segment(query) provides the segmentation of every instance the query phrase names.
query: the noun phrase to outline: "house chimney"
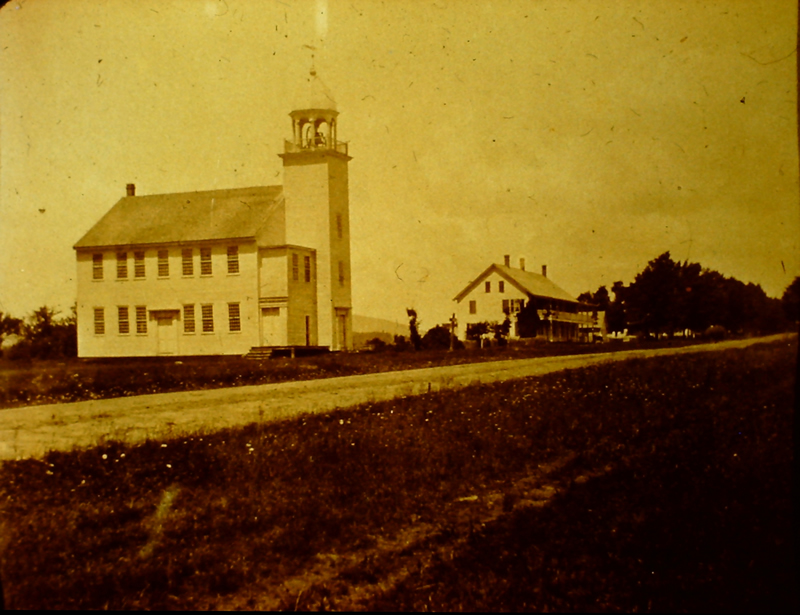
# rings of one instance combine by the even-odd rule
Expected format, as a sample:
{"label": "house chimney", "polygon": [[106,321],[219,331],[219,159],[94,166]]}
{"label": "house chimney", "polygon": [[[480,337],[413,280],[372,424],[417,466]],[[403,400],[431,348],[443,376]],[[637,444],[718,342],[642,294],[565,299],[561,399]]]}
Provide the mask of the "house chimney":
{"label": "house chimney", "polygon": [[520,258],[519,262],[519,266],[520,270],[525,271],[525,260],[524,258]]}
{"label": "house chimney", "polygon": [[504,255],[504,264],[506,267],[510,267],[510,255]]}
{"label": "house chimney", "polygon": [[126,190],[128,198],[129,197],[135,196],[135,184],[131,183],[130,183],[126,185]]}
{"label": "house chimney", "polygon": [[542,265],[542,275],[543,277],[547,277],[547,265]]}

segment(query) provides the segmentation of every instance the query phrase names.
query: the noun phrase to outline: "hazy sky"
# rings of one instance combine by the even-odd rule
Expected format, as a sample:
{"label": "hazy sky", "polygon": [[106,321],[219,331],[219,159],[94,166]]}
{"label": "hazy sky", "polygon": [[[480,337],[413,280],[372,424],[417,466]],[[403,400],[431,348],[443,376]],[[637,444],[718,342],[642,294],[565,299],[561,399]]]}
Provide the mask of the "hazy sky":
{"label": "hazy sky", "polygon": [[406,306],[418,309],[424,329],[445,320],[453,310],[452,298],[490,263],[523,257],[532,271],[547,263],[549,277],[573,295],[621,280],[628,284],[647,262],[665,251],[762,287],[777,297],[800,271],[800,215],[798,179],[796,55],[797,7],[795,1],[664,1],[356,0],[21,0],[0,10],[0,308],[19,317],[46,303],[67,311],[75,298],[75,242],[135,183],[140,194],[280,184],[282,140],[291,136],[290,112],[310,66],[309,44],[317,47],[315,66],[339,104],[339,138],[350,142],[350,189],[354,312],[404,322]]}

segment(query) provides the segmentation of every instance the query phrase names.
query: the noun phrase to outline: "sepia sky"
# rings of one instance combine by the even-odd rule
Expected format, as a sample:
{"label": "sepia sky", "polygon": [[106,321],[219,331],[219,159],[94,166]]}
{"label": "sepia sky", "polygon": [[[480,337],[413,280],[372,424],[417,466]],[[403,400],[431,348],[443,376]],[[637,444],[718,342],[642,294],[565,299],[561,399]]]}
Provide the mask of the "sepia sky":
{"label": "sepia sky", "polygon": [[453,310],[453,297],[486,267],[509,253],[515,266],[523,256],[530,271],[547,264],[549,277],[572,295],[633,278],[647,262],[665,251],[761,287],[777,297],[800,271],[800,223],[797,134],[797,7],[794,1],[700,1],[279,0],[17,0],[0,9],[0,310],[20,317],[45,303],[68,311],[76,296],[74,243],[135,183],[140,194],[282,184],[281,143],[291,136],[290,112],[312,61],[306,45],[317,46],[315,65],[339,105],[339,139],[350,142],[350,190],[354,313],[406,322],[405,307],[416,307],[424,329],[444,321]]}

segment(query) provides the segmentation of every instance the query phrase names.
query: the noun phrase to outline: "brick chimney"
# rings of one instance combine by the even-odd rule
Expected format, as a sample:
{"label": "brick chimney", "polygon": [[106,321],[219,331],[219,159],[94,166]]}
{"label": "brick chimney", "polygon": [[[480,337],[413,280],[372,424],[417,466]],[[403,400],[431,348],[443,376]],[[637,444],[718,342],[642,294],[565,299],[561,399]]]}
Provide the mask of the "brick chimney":
{"label": "brick chimney", "polygon": [[510,255],[504,255],[504,264],[506,267],[510,267]]}
{"label": "brick chimney", "polygon": [[525,271],[525,260],[524,258],[520,258],[519,261],[519,266],[520,270]]}
{"label": "brick chimney", "polygon": [[126,188],[127,196],[130,197],[135,196],[135,184],[131,183],[127,183]]}
{"label": "brick chimney", "polygon": [[542,265],[542,275],[543,277],[547,277],[547,265]]}

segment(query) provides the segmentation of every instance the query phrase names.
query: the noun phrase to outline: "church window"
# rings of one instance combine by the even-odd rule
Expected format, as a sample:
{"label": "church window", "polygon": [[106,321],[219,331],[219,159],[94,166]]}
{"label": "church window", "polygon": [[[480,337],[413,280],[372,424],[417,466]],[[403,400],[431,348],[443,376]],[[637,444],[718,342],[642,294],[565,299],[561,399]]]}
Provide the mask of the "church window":
{"label": "church window", "polygon": [[310,256],[304,256],[304,274],[306,283],[311,281],[311,260]]}
{"label": "church window", "polygon": [[477,303],[474,299],[469,302],[469,313],[472,314],[476,314],[477,312]]}
{"label": "church window", "polygon": [[183,248],[182,251],[182,272],[183,276],[193,276],[193,248]]}
{"label": "church window", "polygon": [[104,335],[105,331],[104,314],[104,308],[100,307],[96,307],[94,310],[94,331],[95,335]]}
{"label": "church window", "polygon": [[129,310],[127,306],[118,306],[118,333],[122,335],[126,335],[130,333]]}
{"label": "church window", "polygon": [[227,260],[228,274],[239,274],[239,261],[238,246],[228,246],[227,251]]}
{"label": "church window", "polygon": [[194,304],[187,304],[183,306],[183,311],[184,333],[195,333],[195,308]]}
{"label": "church window", "polygon": [[203,333],[214,333],[213,304],[205,304],[201,306],[202,324],[202,329]]}
{"label": "church window", "polygon": [[486,293],[490,293],[491,291],[491,283],[490,281],[486,281],[485,284],[485,291]]}
{"label": "church window", "polygon": [[116,252],[117,270],[117,279],[127,279],[128,275],[127,258],[127,252]]}
{"label": "church window", "polygon": [[201,265],[200,274],[203,276],[208,276],[212,275],[212,268],[211,249],[210,247],[200,248],[200,267]]}
{"label": "church window", "polygon": [[135,306],[136,318],[136,334],[147,334],[147,315],[146,306]]}
{"label": "church window", "polygon": [[145,277],[145,251],[134,251],[134,277],[140,279]]}
{"label": "church window", "polygon": [[228,303],[229,329],[230,332],[241,332],[240,304],[239,303]]}
{"label": "church window", "polygon": [[163,278],[169,277],[169,254],[168,250],[158,250],[158,277]]}
{"label": "church window", "polygon": [[292,255],[292,277],[293,281],[299,281],[299,258],[298,254],[294,253]]}
{"label": "church window", "polygon": [[92,255],[93,269],[93,280],[103,280],[103,253],[97,253]]}

